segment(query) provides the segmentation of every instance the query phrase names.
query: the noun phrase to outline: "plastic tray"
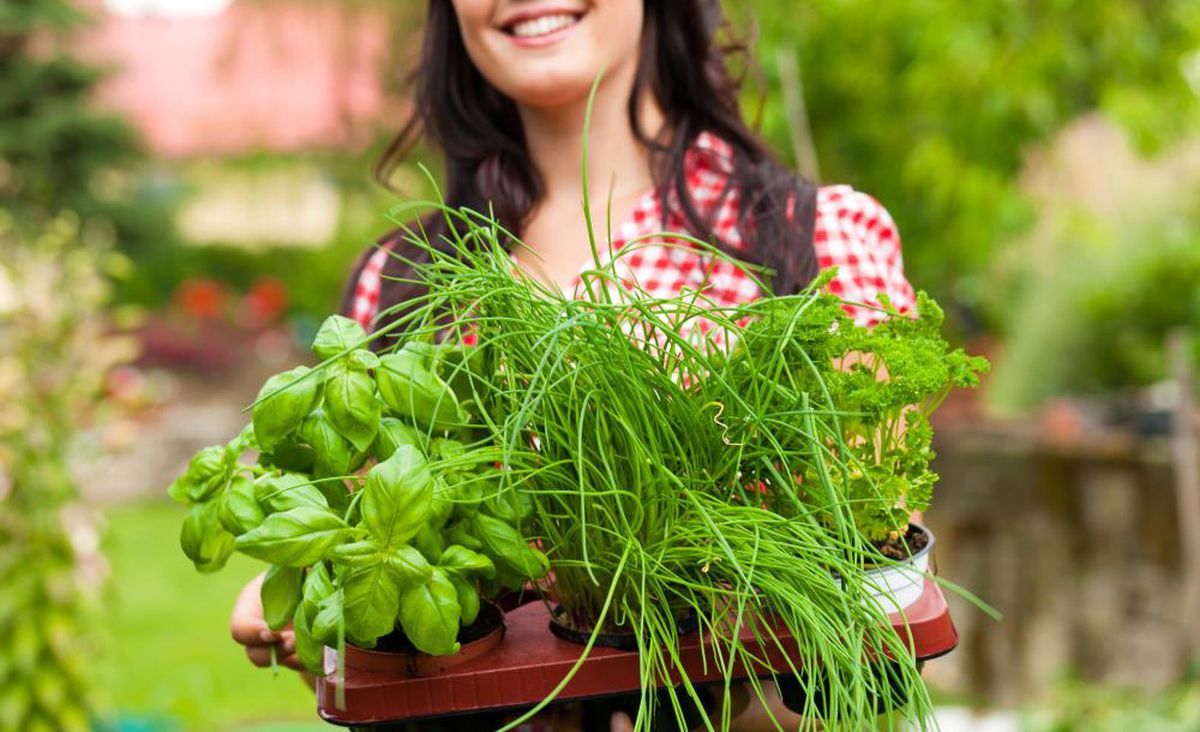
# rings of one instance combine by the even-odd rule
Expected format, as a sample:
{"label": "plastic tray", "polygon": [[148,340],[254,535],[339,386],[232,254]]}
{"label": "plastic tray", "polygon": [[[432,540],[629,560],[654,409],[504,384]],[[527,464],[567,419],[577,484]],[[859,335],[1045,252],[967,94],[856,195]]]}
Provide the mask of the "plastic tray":
{"label": "plastic tray", "polygon": [[[317,682],[318,713],[328,722],[353,727],[527,708],[540,702],[557,686],[579,658],[583,647],[557,638],[548,631],[549,613],[540,601],[507,612],[505,636],[489,654],[436,676],[413,678],[394,672],[368,672],[347,668],[344,686],[344,706],[336,705],[336,684],[332,673]],[[640,688],[637,653],[596,647],[557,699],[558,703],[605,697],[636,691]],[[954,649],[959,639],[941,590],[927,578],[923,594],[906,612],[915,657],[921,662],[943,655]],[[723,675],[710,660],[705,669],[702,637],[695,632],[681,639],[680,656],[692,682],[723,680]],[[763,650],[775,669],[785,668],[784,660],[776,647]],[[905,620],[893,614],[893,626],[906,637]],[[750,669],[742,667],[741,677],[750,676]],[[327,668],[330,664],[332,650],[327,649]]]}

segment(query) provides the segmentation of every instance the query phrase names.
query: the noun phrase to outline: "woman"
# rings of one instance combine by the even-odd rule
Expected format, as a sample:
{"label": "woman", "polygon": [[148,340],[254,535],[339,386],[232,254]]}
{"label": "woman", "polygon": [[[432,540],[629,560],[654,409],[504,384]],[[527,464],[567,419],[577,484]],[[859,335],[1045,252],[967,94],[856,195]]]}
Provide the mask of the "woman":
{"label": "woman", "polygon": [[[422,136],[443,153],[446,163],[444,194],[449,205],[489,210],[525,244],[512,252],[518,265],[550,284],[572,288],[580,271],[593,265],[591,245],[581,209],[583,133],[589,90],[600,75],[589,130],[587,184],[603,257],[637,236],[662,231],[687,232],[749,262],[771,268],[775,292],[794,292],[804,287],[822,268],[839,267],[830,290],[852,303],[877,304],[883,294],[901,311],[914,309],[914,293],[904,277],[898,236],[889,214],[873,199],[844,186],[819,187],[779,165],[739,115],[738,84],[727,68],[730,56],[743,48],[718,46],[715,37],[723,22],[718,0],[430,0],[421,60],[415,74],[415,114],[384,156],[377,172],[384,181]],[[684,288],[704,288],[718,304],[749,301],[764,294],[740,269],[696,250],[652,246],[619,258],[619,267],[651,294],[669,297]],[[369,327],[382,327],[388,318],[376,316],[416,294],[403,280],[401,260],[388,255],[406,246],[397,234],[363,255],[352,275],[342,310]],[[256,580],[243,590],[232,619],[233,636],[257,665],[268,665],[272,643],[292,654],[291,633],[271,633],[263,621]],[[762,710],[751,706],[738,725],[751,730],[764,722]],[[875,310],[850,307],[858,322],[873,322]]]}

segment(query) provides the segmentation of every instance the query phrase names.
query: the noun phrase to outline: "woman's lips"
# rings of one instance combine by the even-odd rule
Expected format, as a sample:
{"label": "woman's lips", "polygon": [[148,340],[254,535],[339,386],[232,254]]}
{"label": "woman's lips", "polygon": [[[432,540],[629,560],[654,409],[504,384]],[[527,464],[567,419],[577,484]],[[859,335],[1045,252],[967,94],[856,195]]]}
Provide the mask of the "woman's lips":
{"label": "woman's lips", "polygon": [[582,14],[558,11],[545,13],[534,17],[526,17],[509,24],[504,29],[505,33],[515,44],[523,46],[543,46],[553,44],[570,34],[584,18]]}

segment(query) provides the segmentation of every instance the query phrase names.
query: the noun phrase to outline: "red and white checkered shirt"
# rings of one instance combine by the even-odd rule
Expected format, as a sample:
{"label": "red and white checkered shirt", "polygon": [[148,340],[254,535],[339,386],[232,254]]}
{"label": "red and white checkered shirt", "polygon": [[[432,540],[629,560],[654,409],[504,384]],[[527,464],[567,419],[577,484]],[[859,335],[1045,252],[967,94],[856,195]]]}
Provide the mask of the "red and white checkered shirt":
{"label": "red and white checkered shirt", "polygon": [[[915,312],[915,294],[904,273],[899,235],[889,212],[877,200],[846,185],[821,187],[817,195],[813,243],[820,269],[839,268],[828,289],[846,302],[846,311],[861,325],[873,325],[883,318],[879,312],[853,303],[878,306],[883,293],[900,312]],[[763,293],[753,279],[732,263],[709,255],[698,248],[640,244],[635,250],[616,257],[619,276],[637,283],[649,297],[674,298],[685,288],[702,290],[715,307],[735,306],[759,298]],[[701,133],[685,159],[685,174],[699,214],[712,222],[713,234],[735,249],[741,246],[742,240],[738,225],[739,196],[735,188],[726,194],[733,168],[732,150],[728,144],[711,133]],[[660,196],[653,190],[642,197],[629,218],[613,230],[612,252],[617,252],[631,240],[664,231],[688,231],[682,215],[673,210],[663,222]],[[390,252],[385,244],[369,256],[355,286],[351,317],[368,329],[378,312],[383,270]],[[580,271],[596,267],[590,261]]]}

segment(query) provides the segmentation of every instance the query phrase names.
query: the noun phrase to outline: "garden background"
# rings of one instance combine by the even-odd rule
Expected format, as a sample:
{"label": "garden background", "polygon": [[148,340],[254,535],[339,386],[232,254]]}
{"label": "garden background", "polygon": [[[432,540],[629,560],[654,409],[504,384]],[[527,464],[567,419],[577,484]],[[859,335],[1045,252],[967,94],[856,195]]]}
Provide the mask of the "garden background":
{"label": "garden background", "polygon": [[[939,417],[940,487],[929,521],[939,536],[940,573],[974,590],[1006,614],[999,625],[964,606],[955,608],[963,646],[926,672],[944,705],[947,729],[1200,729],[1200,689],[1197,685],[1200,506],[1187,500],[1199,492],[1194,379],[1200,353],[1200,5],[1190,0],[1063,0],[1059,2],[806,0],[803,4],[756,0],[728,5],[737,28],[756,37],[745,104],[781,157],[822,181],[849,183],[883,200],[900,226],[909,278],[946,305],[953,336],[996,364],[983,391],[948,403]],[[371,163],[406,112],[404,73],[416,50],[423,2],[277,0],[9,0],[0,10],[0,678],[0,730],[34,710],[47,729],[86,729],[93,718],[114,730],[317,729],[311,695],[296,679],[252,669],[228,637],[227,614],[249,564],[213,577],[197,576],[176,546],[181,513],[164,489],[196,449],[234,435],[262,378],[299,358],[317,323],[337,306],[345,274],[358,253],[385,230],[389,202],[429,192],[416,166],[400,171],[389,194],[371,181]]]}

